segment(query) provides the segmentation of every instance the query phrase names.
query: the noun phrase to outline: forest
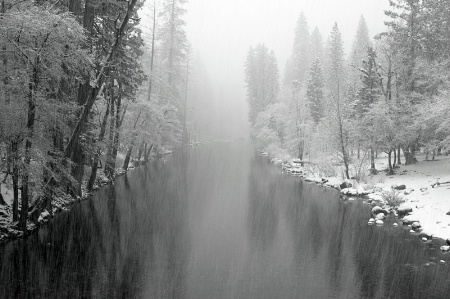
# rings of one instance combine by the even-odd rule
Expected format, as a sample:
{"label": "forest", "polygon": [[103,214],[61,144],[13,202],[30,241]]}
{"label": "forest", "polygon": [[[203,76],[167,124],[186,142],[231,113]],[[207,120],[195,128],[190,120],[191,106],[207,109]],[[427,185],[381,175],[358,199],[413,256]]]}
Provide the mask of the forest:
{"label": "forest", "polygon": [[[199,57],[193,55],[185,30],[185,0],[144,1],[140,0],[117,1],[113,0],[1,0],[0,25],[0,157],[0,186],[13,191],[11,213],[13,226],[23,231],[27,230],[27,220],[36,221],[42,211],[54,212],[55,199],[63,197],[80,198],[98,187],[101,177],[110,180],[130,167],[147,162],[151,156],[164,154],[187,145],[189,141],[208,137],[215,128],[205,125],[214,115],[206,74]],[[0,192],[0,205],[6,204]],[[187,103],[188,96],[194,100]],[[197,81],[203,81],[201,88]]]}
{"label": "forest", "polygon": [[363,15],[355,26],[355,36],[346,56],[339,24],[335,23],[325,41],[317,26],[311,31],[306,16],[301,12],[295,28],[292,52],[285,66],[281,81],[276,55],[263,44],[254,45],[248,50],[245,68],[245,77],[252,130],[252,137],[258,149],[282,160],[295,157],[305,162],[315,163],[324,176],[336,175],[334,166],[340,165],[346,178],[361,176],[361,166],[367,164],[367,171],[374,173],[383,169],[376,169],[374,159],[380,153],[386,153],[389,161],[387,172],[392,175],[397,165],[415,163],[417,152],[424,151],[427,159],[434,159],[436,155],[448,154],[450,147],[449,63],[450,45],[450,1],[418,0],[390,0],[386,16],[386,30],[375,35],[370,32]]}

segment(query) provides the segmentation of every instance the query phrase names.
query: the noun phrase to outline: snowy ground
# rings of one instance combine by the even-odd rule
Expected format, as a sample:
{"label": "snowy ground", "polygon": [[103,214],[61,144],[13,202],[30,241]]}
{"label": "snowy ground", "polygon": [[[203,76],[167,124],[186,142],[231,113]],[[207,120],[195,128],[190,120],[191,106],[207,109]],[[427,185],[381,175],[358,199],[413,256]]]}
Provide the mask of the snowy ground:
{"label": "snowy ground", "polygon": [[[412,210],[407,217],[420,223],[421,227],[421,232],[433,237],[450,241],[450,183],[433,186],[437,181],[442,182],[450,181],[450,156],[436,156],[434,161],[425,161],[425,155],[417,154],[418,163],[407,166],[403,165],[396,169],[394,175],[387,175],[384,171],[388,166],[388,161],[386,155],[381,155],[376,160],[376,167],[380,174],[367,177],[368,184],[359,184],[354,180],[350,180],[354,187],[353,191],[358,195],[358,189],[371,188],[366,186],[377,186],[382,189],[386,190],[390,190],[391,186],[405,185],[409,189],[414,189],[414,191],[404,197],[405,202],[401,207],[410,207]],[[323,177],[314,175],[315,169],[309,170],[307,165],[300,176],[305,180],[315,182],[325,186],[336,187],[343,183],[344,179],[336,177]],[[272,162],[279,164],[281,160],[274,158]],[[285,169],[284,172],[293,175],[297,175],[290,172]],[[342,173],[342,169],[338,169],[337,173]],[[263,156],[267,156],[267,153],[262,153]],[[383,206],[382,202],[379,206]]]}
{"label": "snowy ground", "polygon": [[[424,161],[424,155],[418,155],[418,163],[406,166],[402,165],[397,170],[397,174],[392,176],[387,176],[383,173],[377,175],[379,181],[384,181],[385,186],[405,184],[407,188],[414,188],[414,192],[405,197],[406,203],[413,209],[412,216],[419,221],[422,226],[423,230],[435,237],[446,239],[450,239],[450,215],[446,215],[450,210],[450,184],[443,184],[432,188],[432,184],[439,180],[441,182],[450,181],[450,156],[436,156],[435,161]],[[382,158],[377,160],[377,169],[385,168],[387,164],[386,158]]]}

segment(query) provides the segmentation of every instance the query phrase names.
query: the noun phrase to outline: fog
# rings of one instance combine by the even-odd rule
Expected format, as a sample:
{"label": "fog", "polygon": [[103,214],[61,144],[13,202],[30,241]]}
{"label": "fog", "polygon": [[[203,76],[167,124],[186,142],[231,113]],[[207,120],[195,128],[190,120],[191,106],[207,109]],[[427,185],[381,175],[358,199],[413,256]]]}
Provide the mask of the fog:
{"label": "fog", "polygon": [[199,55],[208,73],[217,106],[220,110],[221,118],[228,121],[224,135],[229,138],[237,137],[248,134],[247,107],[245,96],[244,71],[244,63],[249,46],[264,42],[268,48],[273,50],[278,59],[281,78],[283,76],[285,63],[292,50],[295,26],[299,15],[302,11],[307,18],[310,31],[317,25],[325,42],[334,22],[337,22],[343,37],[345,51],[349,52],[360,16],[364,15],[368,26],[370,35],[373,36],[384,29],[384,10],[388,8],[388,0],[233,0],[190,0],[186,6],[187,14],[185,18],[187,23],[186,31],[195,53]]}

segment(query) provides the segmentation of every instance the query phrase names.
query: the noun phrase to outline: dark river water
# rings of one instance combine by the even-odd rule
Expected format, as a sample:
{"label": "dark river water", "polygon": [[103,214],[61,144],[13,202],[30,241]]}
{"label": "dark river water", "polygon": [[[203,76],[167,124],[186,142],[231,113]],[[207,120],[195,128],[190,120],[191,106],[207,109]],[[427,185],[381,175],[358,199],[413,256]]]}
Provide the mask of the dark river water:
{"label": "dark river water", "polygon": [[389,219],[383,227],[367,226],[371,208],[358,201],[344,202],[340,200],[337,191],[324,189],[283,175],[264,158],[256,156],[244,143],[211,145],[194,149],[188,154],[171,157],[166,163],[160,162],[131,172],[117,179],[114,186],[100,190],[92,199],[77,205],[69,212],[61,214],[51,223],[27,239],[12,242],[0,247],[0,298],[450,298],[450,256],[440,254],[438,240],[425,245],[401,227],[394,228]]}

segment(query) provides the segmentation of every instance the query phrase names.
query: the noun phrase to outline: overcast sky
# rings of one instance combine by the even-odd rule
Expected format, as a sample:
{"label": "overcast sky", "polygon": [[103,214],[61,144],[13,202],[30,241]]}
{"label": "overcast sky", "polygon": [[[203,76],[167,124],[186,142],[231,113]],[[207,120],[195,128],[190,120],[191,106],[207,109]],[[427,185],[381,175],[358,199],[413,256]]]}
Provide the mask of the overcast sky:
{"label": "overcast sky", "polygon": [[333,23],[337,22],[343,36],[345,52],[348,51],[356,31],[356,26],[361,15],[365,16],[371,36],[383,30],[385,17],[383,12],[388,6],[388,0],[190,0],[186,7],[188,12],[186,17],[188,37],[194,48],[199,52],[212,76],[222,79],[223,74],[232,75],[242,78],[243,68],[246,52],[251,44],[264,43],[274,51],[279,61],[281,74],[287,58],[291,52],[296,22],[301,12],[307,17],[310,31],[317,25],[325,40],[331,30]]}
{"label": "overcast sky", "polygon": [[245,57],[249,46],[262,42],[274,51],[279,63],[281,77],[283,73],[286,60],[291,53],[296,22],[301,12],[306,15],[311,32],[317,25],[325,41],[334,23],[337,22],[344,39],[344,48],[347,54],[350,48],[360,16],[364,14],[371,36],[383,30],[385,17],[383,11],[388,8],[388,0],[190,0],[186,6],[187,10],[186,18],[188,38],[196,52],[198,52],[213,82],[215,91],[220,94],[221,98],[233,102],[233,107],[245,101],[245,93],[243,79]]}

